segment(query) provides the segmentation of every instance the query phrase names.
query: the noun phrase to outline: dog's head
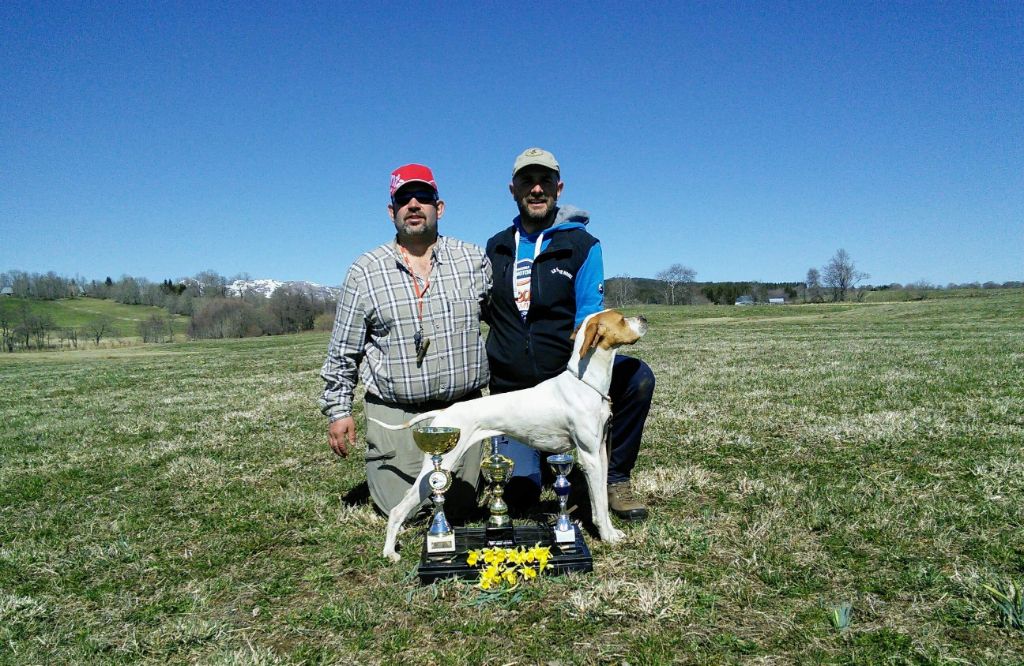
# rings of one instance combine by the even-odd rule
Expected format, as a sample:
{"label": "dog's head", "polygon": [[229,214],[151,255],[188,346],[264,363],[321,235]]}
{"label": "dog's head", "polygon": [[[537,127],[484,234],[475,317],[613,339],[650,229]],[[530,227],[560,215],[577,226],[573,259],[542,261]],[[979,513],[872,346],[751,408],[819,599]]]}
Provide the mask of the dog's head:
{"label": "dog's head", "polygon": [[606,350],[633,344],[647,332],[648,326],[647,320],[642,315],[628,318],[617,311],[609,309],[589,316],[571,337],[574,341],[583,330],[583,344],[579,346],[579,354],[581,359],[592,349],[599,347]]}

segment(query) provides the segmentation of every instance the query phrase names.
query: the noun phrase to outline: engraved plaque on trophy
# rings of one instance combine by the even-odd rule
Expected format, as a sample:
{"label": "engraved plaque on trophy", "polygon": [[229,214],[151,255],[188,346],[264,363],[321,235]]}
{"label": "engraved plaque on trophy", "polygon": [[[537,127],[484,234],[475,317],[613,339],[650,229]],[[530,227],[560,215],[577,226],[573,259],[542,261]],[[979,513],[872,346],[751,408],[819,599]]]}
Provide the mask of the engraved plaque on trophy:
{"label": "engraved plaque on trophy", "polygon": [[444,494],[452,485],[452,476],[450,472],[441,468],[442,456],[452,450],[458,442],[460,429],[452,427],[421,426],[413,429],[413,438],[418,448],[425,453],[430,455],[434,468],[427,477],[428,484],[432,491],[433,515],[426,537],[426,551],[428,555],[454,553],[456,549],[454,532],[444,513]]}

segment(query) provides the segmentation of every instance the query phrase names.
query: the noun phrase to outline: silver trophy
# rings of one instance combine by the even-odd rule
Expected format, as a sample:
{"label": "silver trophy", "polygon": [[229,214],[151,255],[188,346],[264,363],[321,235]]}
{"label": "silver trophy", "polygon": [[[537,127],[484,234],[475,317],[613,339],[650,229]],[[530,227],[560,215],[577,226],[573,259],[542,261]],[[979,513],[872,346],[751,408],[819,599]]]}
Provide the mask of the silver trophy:
{"label": "silver trophy", "polygon": [[576,528],[570,520],[567,511],[567,506],[571,485],[567,478],[573,467],[574,459],[572,455],[568,453],[548,455],[547,461],[556,478],[553,487],[559,503],[559,511],[554,528],[554,542],[564,550],[575,548],[576,538]]}
{"label": "silver trophy", "polygon": [[426,536],[427,554],[455,552],[455,534],[444,513],[444,494],[452,485],[452,476],[450,472],[441,468],[442,456],[452,450],[459,440],[460,432],[459,428],[447,427],[420,426],[414,429],[412,434],[417,447],[430,456],[435,469],[427,477],[428,484],[433,492],[431,497],[434,509],[432,520]]}
{"label": "silver trophy", "polygon": [[508,506],[503,497],[505,485],[511,476],[514,469],[514,462],[508,457],[498,452],[498,446],[502,439],[500,435],[491,438],[491,453],[485,456],[481,462],[481,472],[488,484],[488,493],[490,500],[488,504],[489,516],[485,532],[485,538],[488,546],[509,546],[514,544],[514,528],[508,513]]}

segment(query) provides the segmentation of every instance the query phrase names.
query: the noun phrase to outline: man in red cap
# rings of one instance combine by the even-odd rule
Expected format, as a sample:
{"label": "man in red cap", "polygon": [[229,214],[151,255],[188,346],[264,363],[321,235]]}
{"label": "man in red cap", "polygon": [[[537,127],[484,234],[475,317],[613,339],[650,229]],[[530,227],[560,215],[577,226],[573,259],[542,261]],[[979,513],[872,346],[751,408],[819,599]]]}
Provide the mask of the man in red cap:
{"label": "man in red cap", "polygon": [[[366,389],[364,415],[392,425],[402,424],[417,414],[476,397],[490,378],[480,328],[481,305],[491,288],[491,265],[480,247],[438,234],[438,222],[445,208],[430,168],[417,164],[403,165],[391,173],[389,215],[397,232],[394,239],[360,256],[352,265],[344,281],[328,353],[321,375],[326,384],[319,406],[329,420],[329,444],[336,454],[345,457],[356,440],[356,427],[352,412],[355,387],[360,378]],[[421,469],[424,454],[413,443],[411,430],[389,431],[366,419],[366,473],[370,495],[377,508],[386,513],[403,497]],[[475,506],[480,457],[479,450],[464,456],[449,496],[451,509]]]}

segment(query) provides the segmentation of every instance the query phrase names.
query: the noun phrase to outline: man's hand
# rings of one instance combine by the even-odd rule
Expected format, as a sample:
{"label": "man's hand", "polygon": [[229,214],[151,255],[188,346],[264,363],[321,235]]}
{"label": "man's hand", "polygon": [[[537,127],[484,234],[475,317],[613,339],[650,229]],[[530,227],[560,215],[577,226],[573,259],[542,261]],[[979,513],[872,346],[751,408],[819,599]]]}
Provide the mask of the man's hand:
{"label": "man's hand", "polygon": [[330,423],[328,433],[331,449],[338,455],[345,458],[349,452],[349,446],[354,445],[356,436],[356,428],[354,419],[349,416]]}

